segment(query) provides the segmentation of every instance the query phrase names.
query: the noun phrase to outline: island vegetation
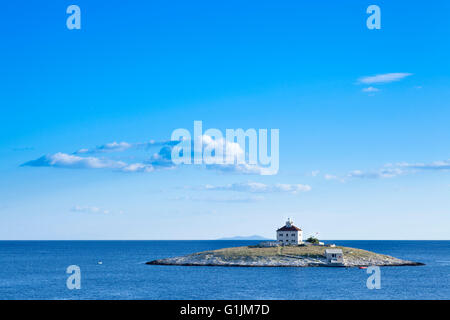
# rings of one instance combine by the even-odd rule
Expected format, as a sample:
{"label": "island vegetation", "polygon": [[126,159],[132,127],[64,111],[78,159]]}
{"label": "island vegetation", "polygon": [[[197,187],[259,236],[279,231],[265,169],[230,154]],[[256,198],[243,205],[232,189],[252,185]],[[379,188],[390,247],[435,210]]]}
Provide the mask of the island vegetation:
{"label": "island vegetation", "polygon": [[319,244],[319,239],[315,237],[311,236],[306,240],[306,242],[314,244]]}

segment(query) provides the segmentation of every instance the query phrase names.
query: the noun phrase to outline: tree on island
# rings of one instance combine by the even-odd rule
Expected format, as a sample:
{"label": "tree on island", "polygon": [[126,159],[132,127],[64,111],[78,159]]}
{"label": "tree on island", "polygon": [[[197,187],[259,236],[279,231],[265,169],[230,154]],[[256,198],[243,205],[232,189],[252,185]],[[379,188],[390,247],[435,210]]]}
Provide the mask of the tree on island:
{"label": "tree on island", "polygon": [[306,242],[314,244],[318,244],[319,243],[319,239],[313,236],[310,236],[306,241]]}

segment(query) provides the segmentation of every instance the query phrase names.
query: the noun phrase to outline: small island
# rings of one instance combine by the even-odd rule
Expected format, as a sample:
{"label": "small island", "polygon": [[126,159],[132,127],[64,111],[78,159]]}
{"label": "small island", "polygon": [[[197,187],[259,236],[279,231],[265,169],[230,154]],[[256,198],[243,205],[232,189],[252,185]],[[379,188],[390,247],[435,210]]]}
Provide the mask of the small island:
{"label": "small island", "polygon": [[263,242],[257,245],[226,248],[190,254],[183,256],[154,260],[146,263],[152,265],[204,266],[254,267],[357,267],[380,266],[412,266],[425,265],[422,263],[399,259],[391,256],[376,253],[360,249],[340,246],[332,244],[326,245],[311,236],[306,242],[302,242],[302,230],[293,225],[290,218],[283,227],[277,230],[277,241]]}

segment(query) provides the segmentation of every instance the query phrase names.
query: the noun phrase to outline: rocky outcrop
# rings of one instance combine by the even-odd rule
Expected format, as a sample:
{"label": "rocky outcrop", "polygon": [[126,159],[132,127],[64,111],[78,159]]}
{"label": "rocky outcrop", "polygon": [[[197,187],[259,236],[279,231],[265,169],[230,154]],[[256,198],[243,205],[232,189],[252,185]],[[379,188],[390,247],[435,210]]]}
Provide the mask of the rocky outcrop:
{"label": "rocky outcrop", "polygon": [[[289,250],[294,253],[282,253],[286,249],[274,248],[258,248],[257,252],[251,247],[239,247],[196,253],[178,257],[169,258],[154,260],[146,263],[152,265],[169,265],[192,266],[222,266],[245,267],[328,267],[333,265],[328,263],[324,255],[317,254],[317,250],[313,253],[308,249]],[[388,266],[410,266],[423,265],[422,263],[404,260],[359,249],[341,247],[344,251],[344,267]]]}

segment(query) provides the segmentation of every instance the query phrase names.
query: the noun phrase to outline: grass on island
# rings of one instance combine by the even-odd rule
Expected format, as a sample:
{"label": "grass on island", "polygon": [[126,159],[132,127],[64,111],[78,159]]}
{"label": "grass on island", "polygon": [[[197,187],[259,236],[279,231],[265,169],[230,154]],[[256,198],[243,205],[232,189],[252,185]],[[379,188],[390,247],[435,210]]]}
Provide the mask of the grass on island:
{"label": "grass on island", "polygon": [[373,257],[375,255],[382,257],[389,257],[387,256],[360,249],[338,246],[332,248],[323,246],[309,245],[305,246],[264,247],[252,246],[247,246],[226,248],[215,250],[196,253],[193,255],[200,255],[211,254],[215,256],[219,256],[225,259],[231,259],[243,257],[255,258],[258,257],[272,257],[286,255],[298,256],[314,258],[325,257],[324,253],[326,249],[342,249],[344,257],[365,258]]}

